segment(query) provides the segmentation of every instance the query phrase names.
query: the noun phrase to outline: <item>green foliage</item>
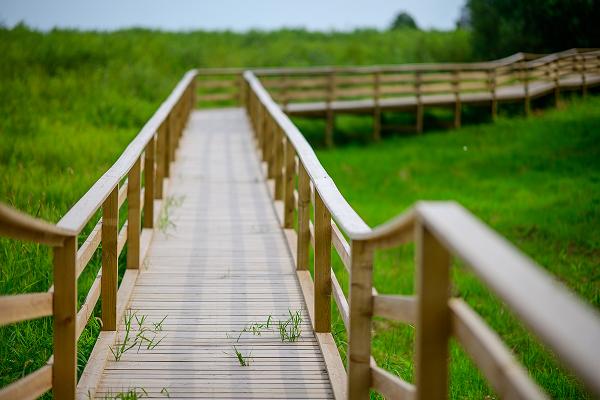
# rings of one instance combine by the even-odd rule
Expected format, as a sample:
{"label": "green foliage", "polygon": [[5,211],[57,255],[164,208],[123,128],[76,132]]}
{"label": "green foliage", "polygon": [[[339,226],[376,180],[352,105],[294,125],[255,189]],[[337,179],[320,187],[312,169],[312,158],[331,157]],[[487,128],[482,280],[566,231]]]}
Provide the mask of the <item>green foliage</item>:
{"label": "green foliage", "polygon": [[[495,124],[473,125],[451,131],[428,132],[418,136],[409,135],[389,137],[380,143],[366,146],[348,145],[331,150],[318,150],[317,155],[346,199],[371,226],[383,223],[402,212],[419,200],[456,200],[531,257],[596,309],[600,311],[600,230],[600,128],[600,97],[590,97],[585,101],[575,101],[558,110],[550,110],[539,116],[510,118],[502,117]],[[503,304],[459,262],[454,261],[452,272],[452,294],[464,298],[499,334],[530,372],[531,376],[554,398],[567,399],[589,398],[574,378],[560,367],[553,356],[523,327]],[[409,381],[413,379],[413,355],[414,327],[376,318],[374,322],[373,353],[378,363]],[[376,252],[374,266],[374,284],[381,294],[414,294],[414,246],[408,245],[395,249]],[[451,348],[450,391],[453,399],[497,398],[463,351],[453,342]],[[348,290],[348,275],[341,261],[335,256],[333,268],[346,294]],[[346,336],[338,316],[334,314],[334,333],[343,355],[345,350]]]}
{"label": "green foliage", "polygon": [[526,52],[549,53],[575,47],[595,47],[599,45],[600,31],[600,2],[592,0],[468,0],[467,4],[470,10],[474,51],[478,56],[486,58],[500,58],[521,51]]}
{"label": "green foliage", "polygon": [[400,12],[395,18],[390,27],[390,29],[394,30],[401,29],[418,29],[417,25],[415,21],[411,15],[406,12]]}

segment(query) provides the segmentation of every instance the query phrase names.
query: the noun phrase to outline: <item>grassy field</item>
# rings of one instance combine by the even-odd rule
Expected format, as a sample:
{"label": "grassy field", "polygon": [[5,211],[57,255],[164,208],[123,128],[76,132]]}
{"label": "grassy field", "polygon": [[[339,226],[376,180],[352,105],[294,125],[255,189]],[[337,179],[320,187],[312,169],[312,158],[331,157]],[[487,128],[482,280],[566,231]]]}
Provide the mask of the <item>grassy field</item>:
{"label": "grassy field", "polygon": [[[274,66],[297,66],[335,64],[355,65],[359,64],[434,61],[467,61],[471,59],[468,32],[382,32],[367,30],[345,33],[326,33],[285,30],[270,32],[251,31],[246,33],[216,32],[171,33],[134,29],[109,33],[56,30],[45,33],[32,31],[23,25],[8,29],[0,27],[0,172],[0,200],[33,215],[56,222],[111,165],[176,84],[186,70],[197,67]],[[47,318],[0,328],[0,388],[42,366],[52,353],[51,319]],[[51,259],[48,248],[0,238],[0,294],[10,294],[46,291],[52,283]],[[100,326],[93,318],[79,343],[79,372],[83,369]],[[80,302],[84,298],[99,267],[98,253],[79,280]]]}
{"label": "grassy field", "polygon": [[[585,101],[577,100],[564,104],[560,110],[549,110],[531,118],[501,117],[496,124],[474,125],[451,131],[433,131],[420,136],[409,135],[389,137],[381,143],[364,146],[356,144],[358,137],[367,137],[371,121],[339,119],[338,138],[352,143],[333,150],[320,150],[317,155],[348,201],[371,226],[382,223],[404,211],[418,200],[456,200],[507,238],[597,309],[600,309],[600,207],[600,97],[596,96]],[[455,264],[453,271],[453,294],[465,298],[502,337],[539,383],[555,398],[586,398],[572,377],[562,371],[552,356],[528,334],[503,305],[471,275]],[[414,328],[376,320],[373,347],[374,355],[378,362],[408,380],[412,379],[412,345]],[[376,254],[373,283],[381,293],[413,294],[414,262],[412,245]],[[454,343],[452,347],[451,390],[452,398],[487,398],[494,395],[465,355]],[[322,135],[321,124],[303,121],[304,131],[317,142]],[[336,260],[335,270],[346,291],[348,278],[340,261]],[[342,322],[337,319],[337,343],[345,344]]]}
{"label": "grassy field", "polygon": [[[468,61],[472,59],[466,32],[393,32],[311,33],[295,30],[245,33],[213,32],[168,33],[132,30],[111,33],[55,31],[44,34],[20,27],[10,30],[0,28],[0,118],[0,200],[46,220],[57,221],[114,161],[186,70],[192,67],[395,63],[429,61]],[[336,150],[319,150],[318,155],[349,201],[371,226],[382,223],[420,199],[456,199],[521,248],[596,307],[600,306],[599,274],[600,238],[597,228],[600,217],[600,99],[592,98],[528,119],[502,117],[495,125],[472,125],[457,131],[430,131],[422,136],[388,136],[381,144],[367,145],[369,118],[339,118],[337,138],[342,145]],[[583,395],[571,377],[561,372],[553,360],[475,279],[455,268],[455,292],[466,298],[498,331],[554,398],[577,398]],[[0,328],[0,387],[45,364],[52,351],[50,318]],[[47,248],[0,239],[0,294],[45,291],[52,283],[51,260]],[[412,373],[412,329],[377,320],[374,353],[379,363],[409,380]],[[412,247],[377,254],[375,284],[382,293],[412,293]],[[492,393],[460,350],[453,346],[452,398],[482,398]],[[82,371],[98,331],[98,324],[94,319],[79,342],[79,366]],[[303,132],[317,145],[322,139],[322,122],[298,121]],[[97,256],[79,281],[82,300],[100,264]],[[342,283],[347,281],[338,261],[335,268]],[[486,120],[475,110],[467,121]],[[434,121],[437,113],[430,113],[427,121]],[[336,331],[344,329],[338,319]],[[341,332],[336,338],[343,344]],[[385,116],[394,121],[399,116]]]}

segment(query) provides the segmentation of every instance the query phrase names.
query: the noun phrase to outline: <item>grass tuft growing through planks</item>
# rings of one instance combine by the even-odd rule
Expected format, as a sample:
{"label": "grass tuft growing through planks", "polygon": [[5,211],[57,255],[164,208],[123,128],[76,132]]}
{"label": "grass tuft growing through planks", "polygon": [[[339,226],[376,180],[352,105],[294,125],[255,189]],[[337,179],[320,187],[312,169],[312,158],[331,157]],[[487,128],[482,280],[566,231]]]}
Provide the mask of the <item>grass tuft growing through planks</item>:
{"label": "grass tuft growing through planks", "polygon": [[[152,323],[153,328],[144,325],[148,315],[140,315],[135,311],[130,310],[129,308],[123,318],[124,319],[125,335],[123,341],[113,346],[109,346],[109,349],[114,357],[115,361],[119,361],[125,352],[137,346],[138,352],[144,345],[147,350],[152,350],[158,346],[164,339],[166,335],[157,340],[157,333],[163,330],[162,324],[166,321],[167,316],[157,323]],[[134,318],[138,325],[137,332],[134,337],[132,331]]]}
{"label": "grass tuft growing through planks", "polygon": [[185,196],[175,197],[177,196],[167,196],[165,199],[165,204],[160,213],[158,220],[158,228],[163,234],[168,234],[171,229],[176,230],[176,224],[172,220],[171,214],[173,210],[182,205],[185,198]]}

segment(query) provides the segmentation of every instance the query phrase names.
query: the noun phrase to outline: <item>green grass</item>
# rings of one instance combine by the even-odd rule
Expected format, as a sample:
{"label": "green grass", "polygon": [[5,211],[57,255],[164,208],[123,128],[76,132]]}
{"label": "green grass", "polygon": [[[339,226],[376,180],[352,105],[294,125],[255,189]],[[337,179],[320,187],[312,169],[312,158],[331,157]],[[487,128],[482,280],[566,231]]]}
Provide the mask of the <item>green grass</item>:
{"label": "green grass", "polygon": [[[326,33],[285,30],[270,32],[253,31],[245,33],[221,32],[170,33],[137,29],[112,32],[81,32],[70,30],[55,30],[45,33],[33,31],[24,26],[7,29],[0,26],[0,160],[0,200],[28,213],[53,222],[58,221],[67,211],[110,166],[170,92],[187,69],[198,67],[272,66],[297,66],[335,64],[359,64],[470,60],[469,34],[465,32],[382,32],[366,30],[347,33]],[[0,328],[0,388],[42,366],[52,354],[52,322],[50,317]],[[46,291],[52,283],[51,253],[47,247],[0,238],[0,295]],[[98,307],[79,341],[78,368],[81,374],[100,328]],[[99,250],[78,281],[80,305],[92,283],[100,266]],[[79,239],[80,243],[98,218],[97,214]],[[120,274],[124,271],[125,249],[119,261]],[[167,228],[171,226],[167,215],[163,221]]]}
{"label": "green grass", "polygon": [[[468,126],[458,130],[434,131],[421,135],[393,135],[380,143],[363,146],[354,144],[317,152],[319,158],[347,200],[372,227],[382,223],[404,211],[418,200],[456,200],[511,241],[595,308],[600,309],[600,176],[600,97],[591,97],[586,101],[567,102],[560,110],[549,110],[528,119],[520,117],[502,117],[494,124]],[[533,338],[499,301],[476,279],[455,262],[453,269],[453,294],[464,298],[500,335],[529,370],[533,378],[555,398],[581,398],[586,396],[574,379],[560,368],[551,354]],[[408,380],[412,379],[412,352],[414,328],[376,319],[373,352],[378,363]],[[414,294],[414,246],[410,246],[376,253],[373,282],[381,293]],[[458,346],[452,344],[451,398],[484,398],[494,394]],[[340,260],[336,258],[334,269],[346,292],[348,279]],[[343,353],[346,339],[339,316],[333,326]],[[320,126],[305,124],[308,136],[320,135]],[[366,135],[369,124],[358,121],[356,135]]]}

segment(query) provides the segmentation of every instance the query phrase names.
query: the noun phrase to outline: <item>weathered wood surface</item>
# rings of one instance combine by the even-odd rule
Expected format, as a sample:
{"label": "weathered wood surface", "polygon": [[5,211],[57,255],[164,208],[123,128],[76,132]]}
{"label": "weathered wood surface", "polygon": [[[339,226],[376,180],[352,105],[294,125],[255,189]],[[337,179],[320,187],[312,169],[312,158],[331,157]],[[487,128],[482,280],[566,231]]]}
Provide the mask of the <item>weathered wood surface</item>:
{"label": "weathered wood surface", "polygon": [[[242,109],[220,109],[194,112],[179,147],[177,161],[172,167],[170,190],[165,195],[169,217],[160,218],[147,258],[142,264],[128,307],[140,315],[148,315],[147,323],[160,321],[164,316],[163,330],[157,333],[157,339],[164,338],[154,349],[130,349],[117,362],[110,353],[96,393],[97,398],[134,388],[144,388],[150,397],[165,398],[164,387],[172,398],[332,398],[333,394],[321,352],[309,321],[308,313],[296,275],[294,261],[289,252],[283,231],[279,226],[253,148],[249,124]],[[259,337],[245,332],[237,339],[244,327],[254,322],[264,323],[270,314],[273,322],[287,319],[289,311],[300,310],[303,317],[301,338],[296,343],[282,342],[276,329],[263,332]],[[250,367],[241,367],[236,359],[234,345],[244,355],[250,354]],[[116,339],[123,340],[123,320]],[[139,331],[138,323],[134,321],[134,330]]]}

